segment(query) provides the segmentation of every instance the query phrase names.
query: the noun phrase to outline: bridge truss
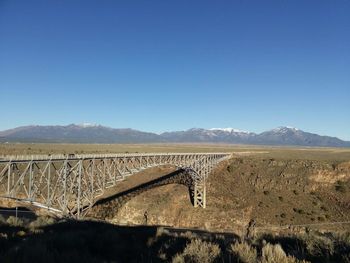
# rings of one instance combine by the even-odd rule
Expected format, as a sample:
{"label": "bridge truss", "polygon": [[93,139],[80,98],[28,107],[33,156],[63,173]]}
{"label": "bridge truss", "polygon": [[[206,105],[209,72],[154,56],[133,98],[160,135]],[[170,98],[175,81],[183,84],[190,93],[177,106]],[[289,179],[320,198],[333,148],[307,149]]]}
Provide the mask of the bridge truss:
{"label": "bridge truss", "polygon": [[206,207],[206,180],[208,175],[219,162],[229,158],[230,154],[226,153],[158,153],[154,154],[118,154],[96,155],[63,155],[41,156],[23,156],[7,157],[0,159],[0,197],[13,199],[18,201],[27,202],[65,216],[79,218],[83,217],[86,213],[104,193],[106,189],[112,187],[129,176],[148,168],[164,165],[174,165],[180,169],[185,169],[192,178],[193,188],[193,201],[195,207]]}

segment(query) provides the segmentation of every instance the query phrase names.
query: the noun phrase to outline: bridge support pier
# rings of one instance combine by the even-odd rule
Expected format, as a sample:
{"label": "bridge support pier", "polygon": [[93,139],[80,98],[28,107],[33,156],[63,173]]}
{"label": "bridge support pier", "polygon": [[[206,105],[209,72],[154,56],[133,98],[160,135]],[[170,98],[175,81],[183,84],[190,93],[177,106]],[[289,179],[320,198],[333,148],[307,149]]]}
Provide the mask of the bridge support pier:
{"label": "bridge support pier", "polygon": [[204,182],[202,183],[195,183],[194,188],[194,207],[199,207],[206,208],[206,186]]}

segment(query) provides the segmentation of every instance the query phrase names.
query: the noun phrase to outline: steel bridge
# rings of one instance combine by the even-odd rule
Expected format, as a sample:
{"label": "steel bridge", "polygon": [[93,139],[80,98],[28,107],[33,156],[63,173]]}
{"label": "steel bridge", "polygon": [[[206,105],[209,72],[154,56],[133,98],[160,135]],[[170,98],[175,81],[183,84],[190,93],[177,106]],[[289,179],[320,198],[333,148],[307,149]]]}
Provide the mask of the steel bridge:
{"label": "steel bridge", "polygon": [[218,163],[230,157],[230,153],[146,153],[144,154],[115,154],[93,155],[50,155],[16,156],[0,158],[0,197],[7,198],[22,202],[26,202],[64,216],[82,218],[87,212],[104,193],[106,189],[112,187],[129,176],[148,168],[164,165],[173,165],[180,169],[184,169],[192,179],[193,201],[195,207],[206,207],[206,179],[209,174]]}

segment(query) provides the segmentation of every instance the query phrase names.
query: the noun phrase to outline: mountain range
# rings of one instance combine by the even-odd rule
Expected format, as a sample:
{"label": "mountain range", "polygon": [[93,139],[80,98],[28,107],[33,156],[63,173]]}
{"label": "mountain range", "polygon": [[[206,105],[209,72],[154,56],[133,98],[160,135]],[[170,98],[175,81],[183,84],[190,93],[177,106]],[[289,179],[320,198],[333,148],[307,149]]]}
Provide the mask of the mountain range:
{"label": "mountain range", "polygon": [[260,133],[247,132],[231,128],[214,128],[210,129],[194,128],[188,130],[182,131],[165,132],[160,134],[145,132],[127,128],[125,129],[118,129],[92,124],[72,124],[65,126],[25,126],[3,131],[0,131],[0,142],[29,142],[74,143],[159,143],[163,142],[182,143],[221,143],[240,144],[263,145],[317,146],[326,147],[350,147],[350,142],[341,140],[335,137],[323,136],[307,132],[291,127],[280,127]]}

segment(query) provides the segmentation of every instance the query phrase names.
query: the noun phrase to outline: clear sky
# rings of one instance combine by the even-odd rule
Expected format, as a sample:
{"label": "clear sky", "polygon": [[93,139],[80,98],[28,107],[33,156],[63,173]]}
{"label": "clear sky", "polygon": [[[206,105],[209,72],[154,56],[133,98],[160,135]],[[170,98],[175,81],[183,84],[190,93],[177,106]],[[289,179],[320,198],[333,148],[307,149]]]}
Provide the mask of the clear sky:
{"label": "clear sky", "polygon": [[64,0],[56,1],[0,0],[0,130],[28,124],[38,124],[45,125],[90,122],[118,128],[126,127],[157,132],[193,128],[230,127],[257,132],[286,125],[321,134],[335,136],[350,140],[350,0],[272,0],[208,1],[202,0],[114,1]]}

